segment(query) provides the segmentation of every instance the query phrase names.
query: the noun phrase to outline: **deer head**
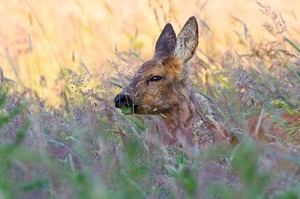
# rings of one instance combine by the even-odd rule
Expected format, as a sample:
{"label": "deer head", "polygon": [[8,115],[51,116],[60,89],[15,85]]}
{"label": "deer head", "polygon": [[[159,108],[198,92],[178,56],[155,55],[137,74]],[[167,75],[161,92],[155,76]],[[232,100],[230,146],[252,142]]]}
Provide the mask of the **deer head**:
{"label": "deer head", "polygon": [[197,111],[197,104],[187,84],[187,63],[193,56],[198,44],[198,25],[195,17],[190,17],[176,38],[176,35],[171,24],[167,24],[162,31],[157,41],[153,58],[141,65],[130,82],[121,93],[116,96],[114,100],[116,108],[127,109],[126,114],[158,114],[162,115],[166,127],[171,131],[178,128],[182,129],[190,125]]}

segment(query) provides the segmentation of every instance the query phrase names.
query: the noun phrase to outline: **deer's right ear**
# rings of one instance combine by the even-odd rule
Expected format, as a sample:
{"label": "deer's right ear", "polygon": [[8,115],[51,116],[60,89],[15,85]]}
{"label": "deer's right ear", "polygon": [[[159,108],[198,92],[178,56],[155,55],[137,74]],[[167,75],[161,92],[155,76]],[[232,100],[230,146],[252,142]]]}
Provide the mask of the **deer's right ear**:
{"label": "deer's right ear", "polygon": [[168,23],[164,28],[157,41],[156,44],[154,58],[165,58],[170,56],[174,52],[176,44],[176,35],[171,24]]}
{"label": "deer's right ear", "polygon": [[184,63],[191,59],[194,54],[198,44],[198,26],[197,21],[195,17],[190,17],[189,19],[184,26],[177,37],[177,42],[174,54],[176,58],[177,58],[183,62]]}

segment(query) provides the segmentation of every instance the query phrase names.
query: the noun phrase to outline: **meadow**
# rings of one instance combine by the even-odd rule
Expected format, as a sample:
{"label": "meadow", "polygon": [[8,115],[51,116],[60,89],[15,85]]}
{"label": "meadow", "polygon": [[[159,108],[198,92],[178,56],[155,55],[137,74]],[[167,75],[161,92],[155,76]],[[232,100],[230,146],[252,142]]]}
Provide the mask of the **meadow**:
{"label": "meadow", "polygon": [[[300,0],[256,1],[234,0],[224,1],[220,0],[168,1],[153,0],[143,1],[132,0],[124,1],[69,0],[63,1],[11,0],[2,2],[0,6],[0,23],[2,28],[0,35],[0,198],[168,198],[279,198],[292,199],[300,198],[300,146],[294,145],[292,140],[282,140],[275,137],[276,142],[267,144],[254,140],[247,136],[244,124],[247,119],[262,115],[272,118],[286,131],[288,137],[296,135],[300,140],[299,124],[290,125],[280,119],[279,114],[284,113],[299,115],[300,99],[300,27],[299,20]],[[216,144],[198,148],[187,144],[180,147],[168,145],[163,125],[158,116],[144,115],[125,115],[114,107],[113,99],[140,65],[153,55],[156,40],[165,24],[171,22],[177,34],[189,16],[196,16],[199,26],[199,46],[190,64],[190,81],[205,106],[205,111],[224,123],[229,131],[239,138],[239,145]]]}

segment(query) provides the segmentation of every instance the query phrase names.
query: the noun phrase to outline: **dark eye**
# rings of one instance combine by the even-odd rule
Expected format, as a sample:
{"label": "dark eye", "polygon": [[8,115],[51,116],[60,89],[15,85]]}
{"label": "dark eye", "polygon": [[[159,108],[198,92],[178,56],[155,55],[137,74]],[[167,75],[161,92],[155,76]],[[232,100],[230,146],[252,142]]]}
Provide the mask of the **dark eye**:
{"label": "dark eye", "polygon": [[147,82],[151,81],[152,82],[156,82],[162,79],[164,77],[160,76],[153,76],[149,79],[148,80]]}

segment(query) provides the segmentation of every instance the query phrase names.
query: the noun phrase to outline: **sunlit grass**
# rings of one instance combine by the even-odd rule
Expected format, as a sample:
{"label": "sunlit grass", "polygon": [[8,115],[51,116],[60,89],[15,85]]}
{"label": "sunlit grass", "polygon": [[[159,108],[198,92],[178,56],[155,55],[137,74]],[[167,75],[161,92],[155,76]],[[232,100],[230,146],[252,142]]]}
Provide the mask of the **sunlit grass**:
{"label": "sunlit grass", "polygon": [[[2,27],[0,34],[0,66],[4,75],[0,89],[0,198],[216,198],[296,198],[300,196],[299,161],[299,147],[292,144],[299,135],[296,120],[292,126],[279,119],[277,111],[296,115],[300,113],[296,109],[300,107],[299,60],[299,41],[298,13],[300,2],[296,0],[249,2],[241,1],[187,1],[183,3],[179,1],[104,1],[61,1],[14,0],[2,2],[0,6],[0,23]],[[194,87],[206,100],[207,112],[216,111],[215,117],[226,124],[229,130],[240,138],[241,143],[236,146],[219,145],[195,147],[187,144],[180,147],[167,145],[167,132],[158,117],[123,115],[125,108],[121,111],[115,109],[113,99],[128,80],[140,63],[152,57],[155,42],[165,24],[171,21],[177,34],[183,24],[191,15],[195,15],[199,23],[199,47],[191,63],[190,77]],[[247,118],[266,114],[288,132],[289,143],[278,138],[280,144],[264,145],[245,137],[243,124]]]}

